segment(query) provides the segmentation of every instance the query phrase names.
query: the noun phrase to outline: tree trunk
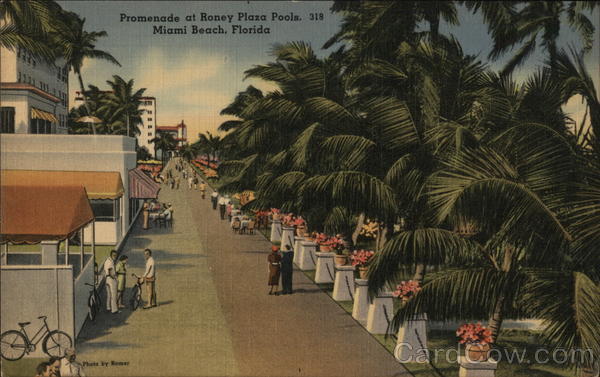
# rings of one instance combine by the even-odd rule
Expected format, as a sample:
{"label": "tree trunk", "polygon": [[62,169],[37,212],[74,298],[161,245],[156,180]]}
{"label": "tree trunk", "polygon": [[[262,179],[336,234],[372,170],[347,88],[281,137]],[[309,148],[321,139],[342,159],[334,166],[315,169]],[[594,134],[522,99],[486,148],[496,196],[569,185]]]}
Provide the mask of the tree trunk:
{"label": "tree trunk", "polygon": [[354,245],[356,245],[358,237],[363,226],[364,225],[365,215],[366,214],[362,213],[358,215],[357,225],[354,232],[353,233],[351,238]]}
{"label": "tree trunk", "polygon": [[130,118],[128,113],[126,113],[127,129],[127,135],[129,138],[130,134]]}
{"label": "tree trunk", "polygon": [[489,321],[488,326],[492,333],[491,335],[492,339],[492,343],[495,343],[499,334],[503,320],[503,310],[502,310],[505,298],[504,295],[500,295],[496,301],[494,309],[492,316]]}
{"label": "tree trunk", "polygon": [[[78,68],[75,72],[78,78],[79,83],[82,97],[84,102],[84,105],[87,111],[89,117],[92,115],[91,112],[85,93],[84,83],[83,82],[81,73],[79,69]],[[92,130],[94,135],[96,135],[96,131],[95,124],[91,122],[92,126]]]}
{"label": "tree trunk", "polygon": [[426,264],[422,263],[417,263],[416,265],[415,272],[413,278],[413,280],[417,281],[422,285],[425,276],[426,270]]}

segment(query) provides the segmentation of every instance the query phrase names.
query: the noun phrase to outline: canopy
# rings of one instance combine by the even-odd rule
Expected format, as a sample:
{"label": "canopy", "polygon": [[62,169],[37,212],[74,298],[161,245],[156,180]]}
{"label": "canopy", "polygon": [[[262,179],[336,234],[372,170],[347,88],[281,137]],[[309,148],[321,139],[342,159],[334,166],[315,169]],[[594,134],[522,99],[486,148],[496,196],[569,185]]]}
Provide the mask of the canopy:
{"label": "canopy", "polygon": [[122,181],[119,172],[56,171],[15,170],[1,170],[1,184],[21,186],[62,186],[69,185],[84,186],[89,199],[115,199],[121,197],[124,192]]}
{"label": "canopy", "polygon": [[59,123],[58,119],[56,118],[54,114],[32,107],[31,110],[31,118],[34,119],[40,119],[49,121],[52,123]]}
{"label": "canopy", "polygon": [[145,199],[156,199],[160,190],[160,185],[155,182],[147,175],[141,170],[136,168],[131,170],[128,172],[129,178],[129,192],[130,198]]}
{"label": "canopy", "polygon": [[48,240],[63,240],[89,223],[94,219],[93,213],[83,186],[30,186],[8,185],[3,184],[0,188],[0,238],[1,242],[24,243],[37,243]]}

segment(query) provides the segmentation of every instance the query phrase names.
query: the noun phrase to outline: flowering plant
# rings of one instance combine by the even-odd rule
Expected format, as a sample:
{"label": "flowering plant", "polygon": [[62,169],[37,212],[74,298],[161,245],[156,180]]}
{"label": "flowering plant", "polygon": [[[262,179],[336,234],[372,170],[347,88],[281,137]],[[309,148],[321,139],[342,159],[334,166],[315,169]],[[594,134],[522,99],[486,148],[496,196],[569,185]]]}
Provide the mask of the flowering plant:
{"label": "flowering plant", "polygon": [[314,242],[320,245],[325,245],[325,244],[329,238],[329,236],[328,236],[324,233],[313,232],[311,235],[312,239],[313,237]]}
{"label": "flowering plant", "polygon": [[391,294],[395,297],[399,298],[404,301],[407,301],[419,292],[421,289],[419,282],[415,280],[411,280],[407,281],[402,281],[398,286],[397,284],[396,290]]}
{"label": "flowering plant", "polygon": [[366,266],[372,257],[373,257],[374,253],[373,251],[368,251],[364,250],[360,249],[362,250],[355,250],[350,256],[351,262],[353,266],[357,266],[362,267]]}
{"label": "flowering plant", "polygon": [[271,208],[270,211],[271,214],[280,214],[281,211],[279,209],[275,208]]}
{"label": "flowering plant", "polygon": [[366,224],[362,226],[360,231],[360,235],[366,238],[374,238],[376,237],[379,230],[379,223],[375,221],[371,221],[367,220]]}
{"label": "flowering plant", "polygon": [[471,323],[469,324],[464,324],[457,330],[456,335],[460,338],[459,343],[462,344],[472,344],[476,343],[478,344],[485,345],[492,342],[491,330],[486,327],[481,325],[481,323],[475,324]]}
{"label": "flowering plant", "polygon": [[339,254],[343,251],[344,247],[344,245],[343,241],[340,237],[336,236],[332,236],[327,239],[323,244],[323,245],[328,246]]}

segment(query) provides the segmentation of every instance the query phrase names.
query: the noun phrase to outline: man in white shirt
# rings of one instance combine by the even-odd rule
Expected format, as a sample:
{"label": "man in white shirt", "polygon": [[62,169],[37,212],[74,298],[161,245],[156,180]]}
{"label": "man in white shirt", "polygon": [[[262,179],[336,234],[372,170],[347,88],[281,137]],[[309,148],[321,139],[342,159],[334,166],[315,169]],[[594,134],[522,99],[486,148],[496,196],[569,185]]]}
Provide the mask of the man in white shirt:
{"label": "man in white shirt", "polygon": [[112,250],[109,256],[104,263],[103,267],[104,275],[105,275],[106,299],[107,310],[114,314],[119,312],[117,302],[117,284],[115,264],[114,263],[117,257],[117,252],[114,250]]}
{"label": "man in white shirt", "polygon": [[60,376],[63,377],[84,377],[86,376],[81,365],[75,361],[76,357],[75,349],[70,348],[65,351],[65,357],[61,359]]}
{"label": "man in white shirt", "polygon": [[213,191],[213,193],[211,195],[211,201],[213,210],[215,210],[217,209],[218,195],[219,195],[217,191]]}
{"label": "man in white shirt", "polygon": [[144,284],[146,284],[147,302],[143,309],[146,309],[157,306],[156,302],[155,283],[156,278],[155,273],[155,265],[154,260],[152,257],[152,253],[150,249],[145,249],[144,254],[146,261],[145,273],[142,278],[144,280]]}
{"label": "man in white shirt", "polygon": [[225,218],[225,214],[226,210],[227,200],[225,197],[221,196],[218,201],[220,214],[221,220],[224,220]]}

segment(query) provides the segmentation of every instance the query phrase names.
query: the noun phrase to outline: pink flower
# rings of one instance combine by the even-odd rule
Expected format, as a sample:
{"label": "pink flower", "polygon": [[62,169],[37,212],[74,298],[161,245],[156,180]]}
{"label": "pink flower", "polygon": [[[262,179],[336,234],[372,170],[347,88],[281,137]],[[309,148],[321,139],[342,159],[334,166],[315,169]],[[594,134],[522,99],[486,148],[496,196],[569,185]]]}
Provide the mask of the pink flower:
{"label": "pink flower", "polygon": [[403,301],[407,301],[419,292],[421,289],[419,282],[414,280],[407,281],[403,281],[398,285],[397,285],[396,289],[392,294],[394,297],[402,299]]}
{"label": "pink flower", "polygon": [[456,335],[460,338],[459,341],[460,344],[471,344],[475,343],[485,345],[492,342],[491,334],[491,330],[481,325],[481,323],[475,324],[472,323],[468,324],[464,324],[457,330]]}
{"label": "pink flower", "polygon": [[359,250],[355,250],[350,256],[352,263],[353,266],[366,266],[366,265],[375,253],[372,251],[361,250],[363,249]]}

